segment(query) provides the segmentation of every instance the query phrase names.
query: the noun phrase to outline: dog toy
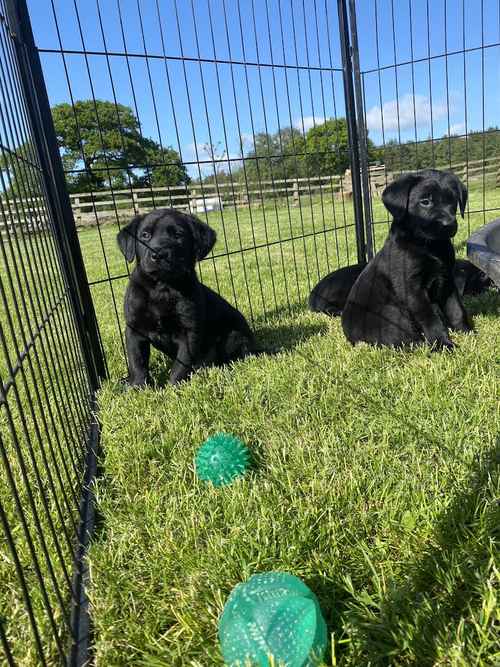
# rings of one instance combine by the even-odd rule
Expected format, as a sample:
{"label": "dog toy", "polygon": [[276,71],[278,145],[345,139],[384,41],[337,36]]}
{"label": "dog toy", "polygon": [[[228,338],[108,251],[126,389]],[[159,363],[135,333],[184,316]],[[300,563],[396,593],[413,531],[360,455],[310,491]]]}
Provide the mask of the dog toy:
{"label": "dog toy", "polygon": [[237,477],[244,475],[250,464],[250,454],[246,445],[235,436],[224,433],[217,433],[205,441],[198,450],[195,461],[197,474],[200,479],[211,482],[215,486],[220,486],[231,483]]}
{"label": "dog toy", "polygon": [[327,628],[316,595],[298,578],[285,572],[271,572],[254,575],[247,581],[236,586],[230,594],[219,621],[219,638],[224,659],[230,667],[242,666],[248,664],[268,667],[272,664],[290,667],[316,667],[321,661],[327,646]]}

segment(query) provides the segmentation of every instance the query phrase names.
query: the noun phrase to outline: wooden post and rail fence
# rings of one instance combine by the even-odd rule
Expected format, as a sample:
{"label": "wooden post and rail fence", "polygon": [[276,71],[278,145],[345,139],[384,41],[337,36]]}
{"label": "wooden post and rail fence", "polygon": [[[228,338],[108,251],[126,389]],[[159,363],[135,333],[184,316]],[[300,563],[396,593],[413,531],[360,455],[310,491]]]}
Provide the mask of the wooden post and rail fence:
{"label": "wooden post and rail fence", "polygon": [[[70,199],[77,227],[85,227],[125,220],[136,214],[162,207],[171,207],[199,214],[208,211],[237,207],[262,206],[276,199],[286,201],[293,206],[298,206],[302,200],[321,195],[325,198],[349,199],[352,195],[351,171],[347,170],[343,176],[338,175],[300,178],[263,180],[248,182],[191,183],[187,185],[177,186],[107,189],[71,194]],[[0,194],[0,207],[9,214],[16,211],[16,215],[7,215],[0,217],[0,232],[5,232],[8,225],[24,223],[24,231],[40,231],[37,212],[43,198],[35,196],[27,198],[5,197]],[[450,169],[466,182],[485,180],[489,187],[500,187],[500,155],[482,160],[477,160],[443,166],[444,169]],[[378,198],[385,187],[400,172],[389,172],[384,165],[373,165],[369,169],[371,195]]]}

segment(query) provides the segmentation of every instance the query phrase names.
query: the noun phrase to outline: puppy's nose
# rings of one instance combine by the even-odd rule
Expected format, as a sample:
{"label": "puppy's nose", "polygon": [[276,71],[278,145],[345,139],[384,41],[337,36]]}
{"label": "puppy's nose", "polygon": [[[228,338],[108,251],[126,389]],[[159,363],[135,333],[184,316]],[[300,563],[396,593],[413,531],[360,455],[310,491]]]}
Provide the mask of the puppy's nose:
{"label": "puppy's nose", "polygon": [[443,226],[448,227],[452,227],[457,225],[456,217],[454,216],[449,216],[444,218],[443,217],[442,222]]}
{"label": "puppy's nose", "polygon": [[152,261],[159,261],[160,259],[165,260],[169,260],[171,257],[172,252],[168,249],[160,248],[152,248],[151,251],[151,257]]}

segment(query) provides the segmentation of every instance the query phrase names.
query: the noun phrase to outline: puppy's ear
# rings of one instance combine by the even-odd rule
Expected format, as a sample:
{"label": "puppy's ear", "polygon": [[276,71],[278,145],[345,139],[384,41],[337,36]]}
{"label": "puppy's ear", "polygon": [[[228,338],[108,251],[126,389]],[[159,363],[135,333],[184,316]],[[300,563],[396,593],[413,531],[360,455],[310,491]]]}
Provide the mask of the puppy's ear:
{"label": "puppy's ear", "polygon": [[395,220],[401,220],[406,215],[408,206],[409,194],[414,186],[421,181],[422,176],[418,174],[410,173],[396,180],[386,187],[382,194],[382,201]]}
{"label": "puppy's ear", "polygon": [[136,252],[136,240],[138,227],[140,223],[145,216],[143,215],[136,215],[128,225],[121,229],[117,236],[117,243],[122,253],[128,262],[132,262],[134,260]]}
{"label": "puppy's ear", "polygon": [[465,211],[468,198],[468,191],[466,187],[460,179],[454,174],[450,174],[451,178],[451,184],[457,195],[458,203],[462,219],[464,217]]}
{"label": "puppy's ear", "polygon": [[196,260],[198,261],[206,257],[213,247],[216,241],[216,234],[214,230],[206,224],[202,222],[196,217],[190,214],[186,214],[187,221],[190,226],[194,242]]}

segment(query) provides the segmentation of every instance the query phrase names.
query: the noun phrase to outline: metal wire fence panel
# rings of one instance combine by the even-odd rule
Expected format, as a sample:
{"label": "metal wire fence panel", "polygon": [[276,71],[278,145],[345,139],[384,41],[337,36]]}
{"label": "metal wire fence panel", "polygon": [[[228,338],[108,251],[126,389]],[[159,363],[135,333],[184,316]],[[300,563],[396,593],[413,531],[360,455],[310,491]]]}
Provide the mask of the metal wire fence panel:
{"label": "metal wire fence panel", "polygon": [[[371,0],[365,3],[357,3],[355,10],[359,26],[370,25],[370,30],[363,33],[358,56],[360,63],[358,71],[362,92],[360,103],[364,111],[365,126],[377,145],[379,163],[384,166],[384,178],[387,183],[402,172],[428,168],[451,169],[466,183],[470,193],[466,221],[457,237],[457,249],[462,250],[471,231],[495,216],[500,208],[498,173],[494,166],[500,153],[497,94],[500,47],[500,6],[498,2],[458,0],[429,1],[417,3],[413,1]],[[367,216],[372,221],[375,249],[379,248],[387,232],[389,219],[383,207],[378,205],[381,188],[380,181],[376,186],[371,182]]]}
{"label": "metal wire fence panel", "polygon": [[0,568],[0,639],[7,661],[50,663],[65,660],[70,639],[79,641],[87,626],[72,611],[81,607],[85,571],[80,567],[92,505],[84,491],[95,472],[95,457],[88,443],[97,428],[92,422],[93,394],[108,366],[113,379],[125,374],[122,301],[131,267],[117,248],[116,234],[135,214],[170,206],[194,213],[217,231],[215,250],[198,267],[200,278],[241,310],[255,326],[304,306],[311,287],[330,270],[369,258],[383,243],[390,223],[380,196],[387,183],[402,172],[432,167],[453,169],[470,188],[467,215],[456,239],[460,251],[469,233],[500,209],[498,58],[500,46],[500,4],[495,0],[402,1],[386,0],[247,0],[30,0],[30,23],[25,0],[0,0],[0,347],[0,452],[5,473],[0,479],[0,523],[3,529]]}
{"label": "metal wire fence panel", "polygon": [[46,139],[41,125],[43,106],[36,89],[36,73],[30,66],[29,44],[25,44],[17,10],[13,3],[0,0],[0,215],[2,221],[0,239],[0,453],[2,473],[0,477],[0,643],[7,664],[53,664],[65,661],[73,633],[71,623],[77,593],[73,579],[79,542],[80,508],[96,378],[89,367],[87,343],[82,337],[82,326],[74,307],[80,297],[68,268],[68,253],[62,242],[61,219],[57,215],[51,181],[45,164],[49,155],[41,150]]}
{"label": "metal wire fence panel", "polygon": [[299,0],[259,0],[230,3],[220,0],[187,3],[127,0],[60,3],[52,0],[44,4],[45,22],[37,38],[50,98],[60,103],[52,107],[73,204],[81,210],[88,227],[79,233],[108,359],[118,374],[124,371],[122,300],[129,268],[115,246],[116,233],[133,213],[171,206],[194,212],[216,230],[219,238],[212,255],[199,265],[200,277],[243,311],[254,324],[304,303],[311,287],[328,271],[357,259],[350,148],[346,118],[337,3]]}

